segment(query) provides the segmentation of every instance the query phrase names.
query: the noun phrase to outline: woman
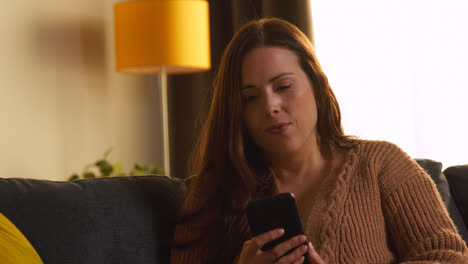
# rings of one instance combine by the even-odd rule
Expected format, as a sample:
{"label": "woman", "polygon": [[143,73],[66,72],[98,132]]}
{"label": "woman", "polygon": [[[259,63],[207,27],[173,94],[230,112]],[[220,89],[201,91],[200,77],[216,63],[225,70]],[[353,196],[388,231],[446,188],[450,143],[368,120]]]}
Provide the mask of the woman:
{"label": "woman", "polygon": [[[277,19],[263,19],[248,23],[234,36],[224,53],[216,80],[211,108],[198,149],[195,173],[180,209],[180,217],[174,236],[175,245],[171,253],[171,263],[302,263],[305,257],[312,263],[370,263],[423,262],[468,263],[468,250],[449,217],[433,184],[428,176],[415,162],[396,146],[387,142],[361,140],[345,135],[342,128],[339,106],[306,36],[290,23]],[[255,237],[251,237],[245,214],[245,207],[248,201],[290,191],[295,195],[300,216],[303,220],[306,236],[296,236],[267,251],[260,250],[264,244],[281,236],[284,230],[273,230]],[[306,240],[310,242],[308,247],[304,246],[288,252]]]}

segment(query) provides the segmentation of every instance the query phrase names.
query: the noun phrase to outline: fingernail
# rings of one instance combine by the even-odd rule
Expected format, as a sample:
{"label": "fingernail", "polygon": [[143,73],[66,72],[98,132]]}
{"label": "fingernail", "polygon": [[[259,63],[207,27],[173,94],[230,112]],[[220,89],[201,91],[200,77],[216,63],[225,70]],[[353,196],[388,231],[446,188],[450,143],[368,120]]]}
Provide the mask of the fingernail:
{"label": "fingernail", "polygon": [[281,228],[278,230],[278,233],[282,235],[283,233],[284,235],[285,230]]}
{"label": "fingernail", "polygon": [[314,250],[314,248],[311,242],[309,242],[308,245],[311,250]]}

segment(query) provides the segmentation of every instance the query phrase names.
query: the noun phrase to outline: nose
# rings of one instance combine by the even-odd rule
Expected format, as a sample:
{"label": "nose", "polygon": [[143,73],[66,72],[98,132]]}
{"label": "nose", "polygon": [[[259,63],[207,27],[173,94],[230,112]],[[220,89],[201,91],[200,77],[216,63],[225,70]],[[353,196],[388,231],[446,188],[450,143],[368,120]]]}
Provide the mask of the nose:
{"label": "nose", "polygon": [[281,99],[279,95],[275,94],[270,94],[265,97],[266,98],[265,107],[265,114],[269,116],[273,116],[279,114],[281,110]]}

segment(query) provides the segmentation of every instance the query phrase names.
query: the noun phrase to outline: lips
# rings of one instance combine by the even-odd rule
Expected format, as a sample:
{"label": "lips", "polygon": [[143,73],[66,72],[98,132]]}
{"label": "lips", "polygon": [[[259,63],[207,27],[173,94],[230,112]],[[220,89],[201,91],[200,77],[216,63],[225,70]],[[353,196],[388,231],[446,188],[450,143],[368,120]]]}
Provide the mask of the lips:
{"label": "lips", "polygon": [[267,132],[269,132],[273,134],[277,134],[285,132],[287,130],[291,123],[287,122],[280,122],[282,123],[278,123],[267,128]]}

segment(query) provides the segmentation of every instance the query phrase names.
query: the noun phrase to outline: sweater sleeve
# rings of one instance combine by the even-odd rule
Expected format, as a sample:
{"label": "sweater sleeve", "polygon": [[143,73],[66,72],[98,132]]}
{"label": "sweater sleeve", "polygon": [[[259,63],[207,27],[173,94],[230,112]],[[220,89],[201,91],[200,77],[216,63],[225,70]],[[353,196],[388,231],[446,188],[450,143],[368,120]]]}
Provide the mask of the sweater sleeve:
{"label": "sweater sleeve", "polygon": [[440,198],[434,183],[421,167],[399,148],[387,142],[380,158],[379,180],[381,185],[382,207],[388,229],[390,239],[397,253],[397,257],[401,263],[468,263],[468,251]]}

